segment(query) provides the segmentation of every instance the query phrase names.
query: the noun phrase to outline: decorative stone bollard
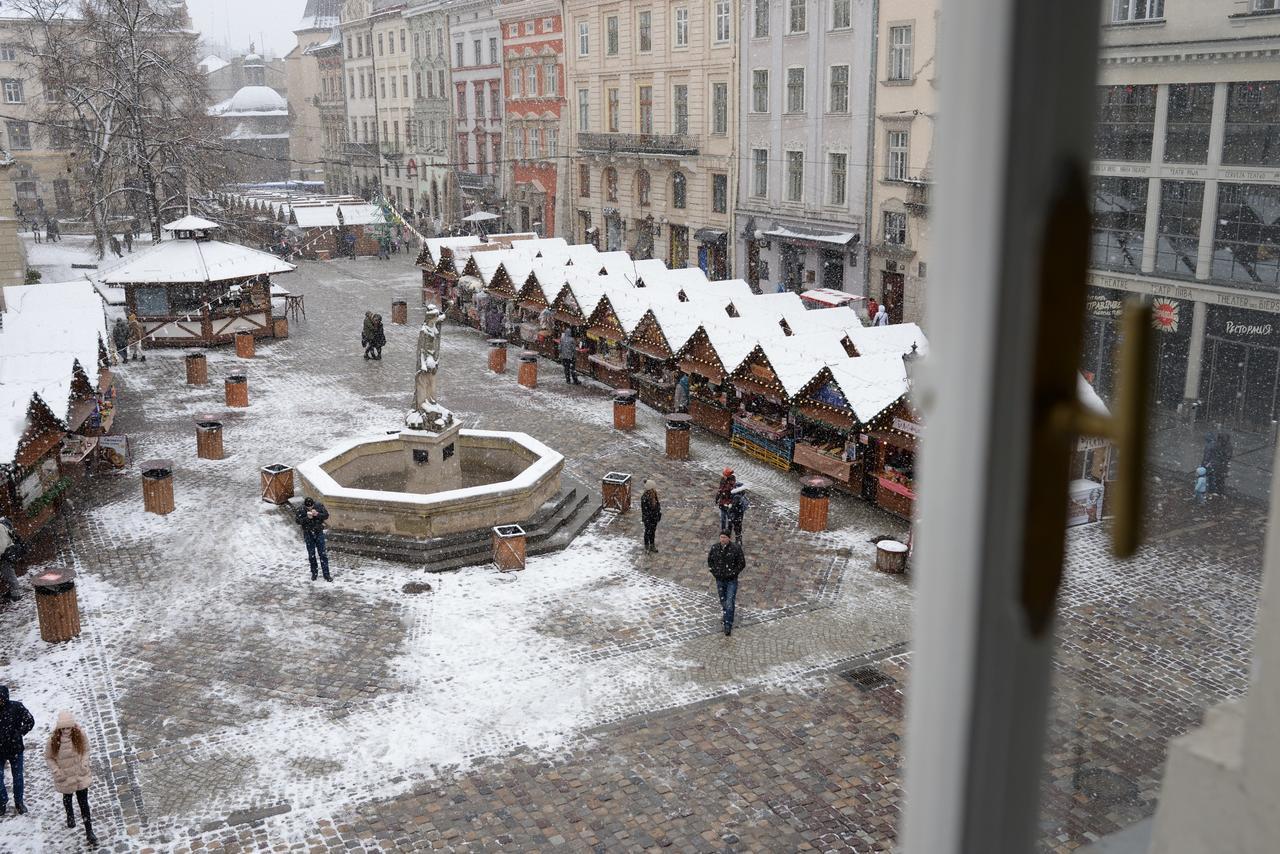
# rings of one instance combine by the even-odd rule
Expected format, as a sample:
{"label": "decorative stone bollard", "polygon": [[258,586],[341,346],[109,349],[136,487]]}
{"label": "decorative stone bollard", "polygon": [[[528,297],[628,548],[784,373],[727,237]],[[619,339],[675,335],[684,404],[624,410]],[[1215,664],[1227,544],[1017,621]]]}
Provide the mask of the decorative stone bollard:
{"label": "decorative stone bollard", "polygon": [[690,456],[690,439],[692,416],[682,413],[673,413],[666,416],[666,435],[665,447],[667,459],[675,460],[688,460]]}
{"label": "decorative stone bollard", "polygon": [[197,456],[202,459],[219,460],[223,459],[224,455],[222,431],[222,422],[207,420],[196,422],[196,436]]}
{"label": "decorative stone bollard", "polygon": [[829,498],[832,481],[824,477],[810,476],[801,479],[802,488],[800,501],[799,524],[800,529],[811,532],[820,532],[826,530],[829,510]]}
{"label": "decorative stone bollard", "polygon": [[252,332],[244,331],[238,331],[234,335],[236,355],[240,358],[246,359],[255,357],[255,341]]}
{"label": "decorative stone bollard", "polygon": [[397,300],[392,302],[391,313],[391,319],[394,324],[404,325],[408,323],[408,313],[407,302],[402,300]]}
{"label": "decorative stone bollard", "polygon": [[174,511],[174,498],[171,463],[166,460],[152,460],[141,464],[144,508],[148,512],[158,515],[166,515]]}
{"label": "decorative stone bollard", "polygon": [[602,510],[624,513],[629,511],[631,504],[631,485],[632,475],[628,473],[616,472],[608,472],[602,479]]}
{"label": "decorative stone bollard", "polygon": [[538,356],[536,352],[525,350],[519,355],[518,383],[522,386],[533,389],[537,387],[538,361]]}
{"label": "decorative stone bollard", "polygon": [[41,640],[51,643],[66,642],[80,635],[81,629],[77,595],[74,581],[76,574],[72,568],[53,568],[29,579],[34,589]]}
{"label": "decorative stone bollard", "polygon": [[524,570],[526,564],[526,551],[527,539],[526,534],[521,526],[513,524],[494,527],[492,531],[492,547],[493,561],[500,571]]}
{"label": "decorative stone bollard", "polygon": [[507,362],[507,342],[503,339],[498,338],[488,339],[489,348],[488,363],[489,370],[498,373],[504,373]]}
{"label": "decorative stone bollard", "polygon": [[226,406],[236,408],[243,408],[249,405],[247,381],[247,375],[231,375],[225,380],[224,389]]}
{"label": "decorative stone bollard", "polygon": [[193,353],[185,355],[186,381],[188,385],[203,385],[207,383],[207,359],[204,353]]}
{"label": "decorative stone bollard", "polygon": [[909,549],[907,545],[893,540],[881,540],[877,545],[875,569],[880,572],[892,574],[905,573]]}
{"label": "decorative stone bollard", "polygon": [[261,487],[261,497],[263,501],[279,505],[286,504],[294,495],[294,471],[292,467],[280,464],[273,464],[262,467],[260,483]]}
{"label": "decorative stone bollard", "polygon": [[615,389],[613,399],[613,424],[615,429],[629,431],[635,429],[637,391],[627,389]]}

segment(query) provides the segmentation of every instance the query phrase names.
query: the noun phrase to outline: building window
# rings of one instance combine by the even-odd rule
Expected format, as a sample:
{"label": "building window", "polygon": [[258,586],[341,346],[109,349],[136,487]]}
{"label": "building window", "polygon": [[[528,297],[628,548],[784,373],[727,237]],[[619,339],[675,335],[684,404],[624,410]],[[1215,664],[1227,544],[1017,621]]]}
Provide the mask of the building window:
{"label": "building window", "polygon": [[445,56],[444,47],[444,32],[443,28],[436,28],[436,53],[442,60]]}
{"label": "building window", "polygon": [[589,55],[589,26],[588,22],[580,22],[578,25],[578,55],[584,57]]}
{"label": "building window", "polygon": [[346,59],[353,59],[353,44],[350,35],[346,40]]}
{"label": "building window", "polygon": [[677,134],[687,134],[689,130],[689,117],[688,86],[684,84],[678,84],[673,87],[673,132]]}
{"label": "building window", "polygon": [[489,84],[489,96],[491,115],[491,119],[498,120],[501,118],[500,82],[494,81]]}
{"label": "building window", "polygon": [[421,72],[415,72],[415,97],[419,99],[423,97],[422,80],[422,76]]}
{"label": "building window", "polygon": [[768,99],[769,91],[769,73],[767,69],[754,69],[752,73],[752,113],[767,113],[769,109]]}
{"label": "building window", "polygon": [[[1195,275],[1198,257],[1199,235],[1203,204],[1204,183],[1194,181],[1162,181],[1155,264],[1155,271],[1189,277]],[[1146,179],[1139,179],[1141,186],[1116,184],[1108,185],[1117,194],[1124,192],[1143,196],[1144,224],[1145,211]],[[1132,199],[1119,196],[1120,203],[1131,203]],[[1095,218],[1099,205],[1095,202]]]}
{"label": "building window", "polygon": [[836,206],[845,206],[846,200],[848,154],[843,153],[830,153],[828,156],[829,170],[828,204]]}
{"label": "building window", "polygon": [[24,102],[24,98],[23,81],[15,79],[4,79],[3,84],[4,102],[15,104]]}
{"label": "building window", "polygon": [[851,0],[831,0],[832,4],[831,9],[831,29],[843,29],[851,27]]}
{"label": "building window", "polygon": [[756,39],[769,36],[769,24],[770,0],[754,0],[753,35]]}
{"label": "building window", "polygon": [[542,29],[543,33],[549,33],[555,30],[554,18],[542,18]]}
{"label": "building window", "polygon": [[535,30],[535,22],[531,20],[524,23],[524,35],[528,36],[534,34]]}
{"label": "building window", "polygon": [[614,167],[606,167],[602,173],[602,185],[605,201],[614,202],[618,201],[618,183],[617,172]]}
{"label": "building window", "polygon": [[465,93],[465,85],[458,85],[456,94],[457,116],[460,120],[466,120],[467,116]]}
{"label": "building window", "polygon": [[607,132],[615,133],[619,131],[619,89],[610,87],[607,91],[607,103],[606,108]]}
{"label": "building window", "polygon": [[675,27],[675,47],[687,47],[689,43],[689,10],[685,7],[676,8],[674,13]]}
{"label": "building window", "polygon": [[787,177],[786,198],[787,202],[802,202],[803,194],[804,161],[802,151],[788,151],[786,155]]}
{"label": "building window", "polygon": [[523,78],[520,67],[512,67],[510,74],[511,78],[510,83],[510,87],[513,98],[521,98],[523,95]]}
{"label": "building window", "polygon": [[585,89],[579,89],[577,93],[578,113],[578,126],[581,131],[589,131],[590,127],[589,116],[590,116],[589,99],[589,90]]}
{"label": "building window", "polygon": [[803,113],[805,109],[805,98],[804,85],[805,69],[801,67],[795,67],[787,69],[787,113]]}
{"label": "building window", "polygon": [[833,113],[845,113],[849,111],[849,65],[835,65],[830,68],[830,94],[829,111]]}
{"label": "building window", "polygon": [[445,69],[437,69],[437,90],[441,99],[447,98],[446,90],[445,75]]}
{"label": "building window", "polygon": [[641,52],[650,52],[652,49],[652,12],[647,9],[638,13],[638,50]]}
{"label": "building window", "polygon": [[687,204],[687,180],[683,173],[679,172],[674,172],[672,178],[672,206],[676,209],[685,209]]}
{"label": "building window", "polygon": [[590,173],[589,168],[586,164],[581,164],[578,169],[579,173],[579,196],[583,198],[590,198]]}
{"label": "building window", "polygon": [[529,66],[526,70],[526,97],[536,97],[538,94],[538,75],[536,66]]}
{"label": "building window", "polygon": [[477,84],[474,90],[475,116],[477,120],[483,120],[485,116],[485,93],[483,85]]}
{"label": "building window", "polygon": [[[1230,165],[1280,166],[1280,82],[1233,82],[1228,87],[1225,134],[1222,163]],[[8,92],[6,83],[6,101]]]}
{"label": "building window", "polygon": [[888,162],[887,180],[894,181],[906,181],[909,177],[909,131],[889,131],[887,136]]}
{"label": "building window", "polygon": [[712,83],[712,134],[719,135],[727,135],[728,84],[722,82]]}
{"label": "building window", "polygon": [[519,37],[519,24],[514,23],[509,25],[508,30],[508,38],[515,38]]}
{"label": "building window", "polygon": [[768,149],[752,149],[752,196],[764,198],[768,192]]}
{"label": "building window", "polygon": [[538,160],[541,156],[541,129],[536,127],[528,129],[528,155],[530,160]]}
{"label": "building window", "polygon": [[[1147,207],[1148,180],[1144,178],[1108,178],[1093,178],[1091,201],[1091,241],[1090,264],[1099,268],[1139,271],[1141,267]],[[1194,268],[1198,235],[1199,207],[1196,208],[1194,227],[1196,234],[1191,245],[1191,261]]]}
{"label": "building window", "polygon": [[463,43],[459,41],[455,43],[455,67],[464,67],[464,52]]}
{"label": "building window", "polygon": [[383,56],[385,52],[384,49],[384,37],[382,33],[377,34],[378,54],[379,56]]}
{"label": "building window", "polygon": [[393,74],[390,79],[391,87],[391,97],[396,99],[397,95],[397,83],[396,78]]}
{"label": "building window", "polygon": [[639,132],[643,134],[653,134],[653,107],[652,86],[644,85],[639,87]]}
{"label": "building window", "polygon": [[[379,78],[380,98],[386,99],[387,95],[386,78]],[[394,84],[394,77],[392,83]]]}
{"label": "building window", "polygon": [[899,212],[891,212],[885,211],[883,217],[885,243],[890,245],[901,246],[906,245],[906,214]]}
{"label": "building window", "polygon": [[[413,37],[413,57],[415,60],[420,58],[421,54],[421,33],[415,33]],[[348,52],[348,58],[350,58],[350,54]]]}
{"label": "building window", "polygon": [[728,175],[721,173],[712,173],[712,211],[715,213],[727,213],[728,189]]}
{"label": "building window", "polygon": [[559,67],[554,61],[545,65],[543,73],[544,85],[544,94],[551,97],[555,97],[559,95]]}
{"label": "building window", "polygon": [[1163,8],[1164,0],[1112,0],[1111,7],[1111,22],[1120,23],[1133,21],[1156,20],[1163,18]]}
{"label": "building window", "polygon": [[1167,125],[1164,158],[1166,163],[1207,163],[1210,128],[1215,86],[1211,84],[1171,84],[1169,88]]}
{"label": "building window", "polygon": [[1280,186],[1259,184],[1239,184],[1222,182],[1219,186],[1219,194],[1211,273],[1211,279],[1238,283],[1251,287],[1265,286],[1272,291],[1280,282],[1280,264],[1275,263],[1280,254],[1280,234],[1275,225],[1275,211],[1280,210]]}
{"label": "building window", "polygon": [[493,65],[497,65],[499,61],[498,46],[498,42],[497,38],[490,37],[488,41],[489,53],[489,64]]}
{"label": "building window", "polygon": [[525,151],[526,131],[523,127],[516,129],[515,135],[516,159],[525,160]]}
{"label": "building window", "polygon": [[481,65],[483,61],[482,48],[482,43],[480,39],[475,39],[473,42],[473,65]]}
{"label": "building window", "polygon": [[31,148],[30,126],[28,122],[20,121],[8,121],[6,123],[9,147],[16,150],[27,150]]}
{"label": "building window", "polygon": [[715,0],[714,12],[715,26],[715,43],[721,44],[729,42],[731,35],[731,18],[730,13],[731,5],[729,0]]}
{"label": "building window", "polygon": [[636,172],[636,191],[638,204],[642,207],[646,207],[650,205],[651,187],[650,175],[647,170],[641,169]]}
{"label": "building window", "polygon": [[1095,158],[1103,160],[1146,161],[1150,159],[1155,116],[1156,86],[1127,86],[1100,87],[1099,117],[1095,129]]}
{"label": "building window", "polygon": [[606,55],[611,56],[616,56],[619,52],[619,20],[617,16],[610,16],[606,18]]}
{"label": "building window", "polygon": [[895,81],[906,81],[914,78],[913,63],[913,29],[911,25],[903,25],[890,27],[889,34],[888,79]]}
{"label": "building window", "polygon": [[406,31],[403,29],[401,29],[399,34],[400,38],[400,49],[401,53],[406,52]]}
{"label": "building window", "polygon": [[555,159],[558,155],[558,128],[554,127],[550,127],[545,130],[546,140],[546,155],[548,159]]}
{"label": "building window", "polygon": [[793,34],[802,33],[806,32],[807,26],[807,0],[789,0],[788,33]]}

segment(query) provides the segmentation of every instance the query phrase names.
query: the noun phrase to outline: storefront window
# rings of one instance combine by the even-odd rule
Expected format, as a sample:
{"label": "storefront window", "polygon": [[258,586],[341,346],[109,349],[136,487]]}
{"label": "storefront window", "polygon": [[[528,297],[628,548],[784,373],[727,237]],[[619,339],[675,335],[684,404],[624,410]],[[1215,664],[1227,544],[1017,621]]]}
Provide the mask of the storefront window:
{"label": "storefront window", "polygon": [[1280,284],[1280,186],[1222,183],[1219,187],[1218,208],[1211,275],[1213,279],[1273,289]]}
{"label": "storefront window", "polygon": [[1202,164],[1207,162],[1214,93],[1214,84],[1173,84],[1169,86],[1168,113],[1164,160],[1170,163],[1195,163]]}
{"label": "storefront window", "polygon": [[1155,115],[1156,87],[1152,85],[1140,86],[1126,85],[1100,88],[1099,116],[1095,132],[1095,156],[1101,160],[1145,161],[1150,159]]}
{"label": "storefront window", "polygon": [[1147,205],[1148,180],[1132,178],[1095,178],[1092,197],[1092,238],[1091,263],[1097,267],[1137,271],[1141,268],[1143,243]]}
{"label": "storefront window", "polygon": [[165,316],[169,314],[169,304],[166,289],[162,287],[136,288],[134,292],[134,298],[136,310],[139,315],[146,317]]}
{"label": "storefront window", "polygon": [[1155,263],[1155,269],[1163,273],[1194,277],[1196,270],[1204,186],[1201,182],[1162,181],[1161,186],[1161,201]]}
{"label": "storefront window", "polygon": [[1265,82],[1242,82],[1230,84],[1228,88],[1225,134],[1222,163],[1231,165],[1270,166],[1280,165],[1280,81]]}

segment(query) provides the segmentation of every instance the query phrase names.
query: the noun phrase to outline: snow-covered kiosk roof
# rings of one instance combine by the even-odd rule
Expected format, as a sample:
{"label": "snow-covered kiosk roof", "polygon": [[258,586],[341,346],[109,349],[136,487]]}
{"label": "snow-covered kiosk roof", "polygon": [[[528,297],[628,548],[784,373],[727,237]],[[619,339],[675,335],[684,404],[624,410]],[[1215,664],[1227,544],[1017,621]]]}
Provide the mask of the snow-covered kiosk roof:
{"label": "snow-covered kiosk roof", "polygon": [[155,284],[201,284],[237,281],[267,275],[292,272],[295,266],[271,254],[236,244],[190,236],[198,232],[175,229],[175,237],[133,254],[98,277],[101,283],[108,285]]}

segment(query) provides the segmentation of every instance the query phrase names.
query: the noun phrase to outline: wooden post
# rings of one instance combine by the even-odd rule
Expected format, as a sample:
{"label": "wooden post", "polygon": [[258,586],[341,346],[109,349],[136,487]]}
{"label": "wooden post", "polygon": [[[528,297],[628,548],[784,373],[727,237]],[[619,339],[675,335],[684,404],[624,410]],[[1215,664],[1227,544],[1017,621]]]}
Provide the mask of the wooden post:
{"label": "wooden post", "polygon": [[826,530],[829,510],[829,498],[832,481],[824,477],[810,476],[801,479],[802,488],[801,492],[799,518],[799,527],[803,530],[811,532],[820,532]]}
{"label": "wooden post", "polygon": [[147,512],[159,515],[166,515],[174,511],[174,498],[171,466],[164,461],[153,461],[143,464],[142,477],[144,508]]}
{"label": "wooden post", "polygon": [[391,315],[392,322],[396,324],[403,325],[408,323],[407,301],[397,300],[392,302]]}
{"label": "wooden post", "polygon": [[247,379],[246,375],[230,375],[225,381],[224,388],[226,405],[235,408],[243,408],[249,406]]}
{"label": "wooden post", "polygon": [[489,347],[488,366],[490,370],[496,373],[504,373],[507,362],[507,342],[503,339],[495,338],[488,341]]}
{"label": "wooden post", "polygon": [[613,400],[613,424],[616,430],[629,431],[635,428],[637,392],[629,389],[615,389]]}
{"label": "wooden post", "polygon": [[74,580],[76,573],[72,568],[53,568],[29,579],[35,591],[36,604],[41,640],[52,643],[66,642],[80,635],[81,631],[80,618]]}
{"label": "wooden post", "polygon": [[222,422],[209,420],[196,422],[196,442],[198,458],[216,460],[223,459],[224,455],[222,431]]}
{"label": "wooden post", "polygon": [[246,331],[238,331],[234,335],[236,355],[240,358],[253,358],[255,354],[255,343],[253,333]]}
{"label": "wooden post", "polygon": [[631,504],[631,474],[619,472],[608,472],[602,480],[602,509],[622,513],[628,512]]}
{"label": "wooden post", "polygon": [[287,503],[294,495],[294,476],[292,467],[279,464],[272,464],[261,468],[261,497],[263,501],[279,505]]}
{"label": "wooden post", "polygon": [[524,570],[526,564],[526,552],[527,540],[525,531],[518,525],[495,526],[492,530],[492,551],[494,563],[500,571]]}
{"label": "wooden post", "polygon": [[690,448],[691,416],[683,413],[673,413],[667,415],[665,448],[667,458],[674,460],[688,460],[690,456]]}
{"label": "wooden post", "polygon": [[207,383],[207,359],[205,353],[192,353],[185,356],[186,374],[186,380],[188,385],[203,385]]}
{"label": "wooden post", "polygon": [[537,352],[527,351],[522,351],[519,358],[518,383],[528,388],[537,388],[538,360]]}

